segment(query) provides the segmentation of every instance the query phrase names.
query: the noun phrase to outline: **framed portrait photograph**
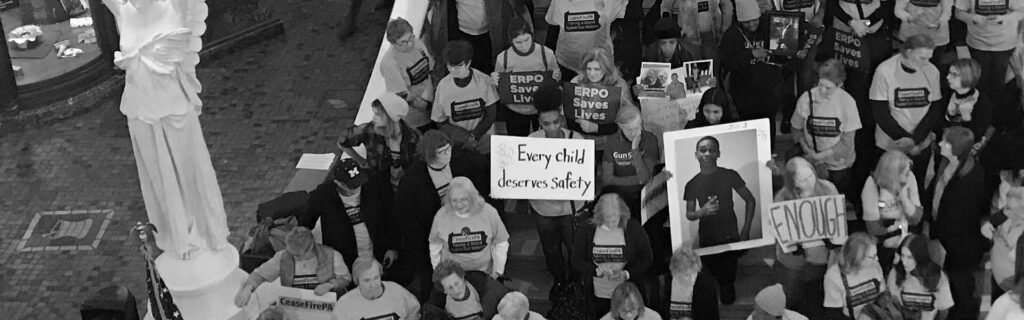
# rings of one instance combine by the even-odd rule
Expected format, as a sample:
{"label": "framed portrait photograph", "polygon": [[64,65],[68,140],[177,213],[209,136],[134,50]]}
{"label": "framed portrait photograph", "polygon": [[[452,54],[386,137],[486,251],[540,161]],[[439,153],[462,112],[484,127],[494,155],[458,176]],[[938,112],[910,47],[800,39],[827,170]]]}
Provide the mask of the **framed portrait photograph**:
{"label": "framed portrait photograph", "polygon": [[693,247],[699,255],[705,255],[769,245],[775,242],[766,212],[772,202],[771,171],[765,164],[772,159],[769,137],[770,124],[767,118],[664,133],[667,170],[671,170],[672,176],[667,183],[671,239],[673,250],[683,246]]}
{"label": "framed portrait photograph", "polygon": [[769,20],[769,38],[768,49],[773,55],[786,56],[795,56],[800,49],[801,44],[800,42],[802,13],[796,12],[769,11],[766,14]]}

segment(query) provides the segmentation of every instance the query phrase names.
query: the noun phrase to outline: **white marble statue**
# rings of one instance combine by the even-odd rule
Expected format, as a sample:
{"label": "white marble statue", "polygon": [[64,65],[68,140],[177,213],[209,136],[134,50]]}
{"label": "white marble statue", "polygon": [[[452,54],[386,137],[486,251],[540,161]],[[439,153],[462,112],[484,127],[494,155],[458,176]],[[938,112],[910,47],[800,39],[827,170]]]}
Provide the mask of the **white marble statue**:
{"label": "white marble statue", "polygon": [[156,240],[157,246],[181,259],[187,259],[198,250],[219,250],[228,246],[227,237],[229,233],[221,194],[198,119],[202,105],[198,95],[202,88],[194,70],[199,61],[198,53],[202,46],[201,35],[205,32],[208,9],[204,0],[103,0],[116,19],[120,35],[120,51],[115,53],[114,63],[126,71],[126,83],[119,109],[127,118],[148,218],[157,229]]}

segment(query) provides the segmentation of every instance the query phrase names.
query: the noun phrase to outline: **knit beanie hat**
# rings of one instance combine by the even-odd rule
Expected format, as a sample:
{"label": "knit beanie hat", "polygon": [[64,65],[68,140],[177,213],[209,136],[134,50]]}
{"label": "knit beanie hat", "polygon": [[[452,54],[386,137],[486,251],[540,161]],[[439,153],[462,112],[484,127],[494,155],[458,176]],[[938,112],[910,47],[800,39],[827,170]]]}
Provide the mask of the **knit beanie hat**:
{"label": "knit beanie hat", "polygon": [[667,18],[662,18],[655,23],[654,31],[655,37],[660,40],[663,39],[670,39],[679,38],[681,35],[681,29],[678,25],[677,21],[673,18],[665,17]]}
{"label": "knit beanie hat", "polygon": [[781,284],[776,284],[762,289],[755,297],[755,303],[760,309],[773,316],[781,316],[785,313],[786,297]]}
{"label": "knit beanie hat", "polygon": [[390,118],[396,121],[404,118],[409,113],[409,106],[406,100],[393,93],[388,92],[385,93],[376,100],[382,104],[383,108]]}
{"label": "knit beanie hat", "polygon": [[754,20],[760,18],[761,14],[760,8],[756,0],[736,0],[735,4],[737,16],[737,21],[741,22],[746,21]]}

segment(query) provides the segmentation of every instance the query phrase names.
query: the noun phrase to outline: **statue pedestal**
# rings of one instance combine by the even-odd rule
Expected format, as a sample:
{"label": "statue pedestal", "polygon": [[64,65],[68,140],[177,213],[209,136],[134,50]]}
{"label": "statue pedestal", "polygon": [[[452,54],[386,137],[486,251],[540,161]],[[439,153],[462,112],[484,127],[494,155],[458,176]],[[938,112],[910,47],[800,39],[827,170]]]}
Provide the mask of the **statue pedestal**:
{"label": "statue pedestal", "polygon": [[[234,305],[234,297],[248,276],[243,270],[239,269],[239,254],[233,246],[229,246],[223,249],[215,251],[204,250],[193,253],[189,260],[181,260],[172,254],[162,254],[154,261],[157,271],[164,281],[184,319],[188,320],[197,319],[223,320],[230,319],[239,314],[243,310]],[[152,309],[145,319],[152,319]]]}

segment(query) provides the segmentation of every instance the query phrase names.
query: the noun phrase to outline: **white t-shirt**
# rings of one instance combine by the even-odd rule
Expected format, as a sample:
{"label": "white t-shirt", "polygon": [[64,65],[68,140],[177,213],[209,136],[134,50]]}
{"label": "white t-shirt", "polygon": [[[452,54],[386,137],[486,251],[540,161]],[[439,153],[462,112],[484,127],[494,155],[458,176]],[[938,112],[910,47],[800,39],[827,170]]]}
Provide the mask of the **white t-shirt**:
{"label": "white t-shirt", "polygon": [[[593,263],[597,266],[605,268],[613,272],[623,270],[626,263],[625,256],[626,246],[624,232],[623,228],[611,229],[606,229],[603,225],[596,228],[593,240],[592,255]],[[611,280],[607,274],[602,277],[593,277],[594,295],[600,298],[609,299],[614,289],[623,282]]]}
{"label": "white t-shirt", "polygon": [[[448,121],[452,124],[469,131],[473,131],[484,117],[487,109],[499,100],[497,93],[489,76],[475,69],[471,69],[472,78],[466,87],[459,87],[451,75],[444,77],[438,84],[431,118],[438,123]],[[490,150],[489,146],[490,136],[494,133],[493,125],[479,140],[477,151],[483,154],[489,154]]]}
{"label": "white t-shirt", "polygon": [[[1014,49],[1017,37],[1017,29],[1019,21],[1008,20],[1002,23],[990,23],[976,24],[972,21],[966,22],[968,33],[966,39],[967,45],[972,48],[985,51],[1004,51]],[[990,17],[1005,15],[1012,12],[1019,12],[1024,10],[1024,1],[1020,0],[956,0],[955,7],[961,10]]]}
{"label": "white t-shirt", "polygon": [[671,285],[670,301],[669,306],[669,315],[671,319],[683,319],[684,317],[693,318],[693,292],[697,276],[696,274],[690,279],[685,279],[681,277],[673,277]]}
{"label": "white t-shirt", "polygon": [[[495,72],[520,72],[543,71],[551,71],[552,78],[561,79],[560,69],[554,51],[540,44],[534,43],[532,48],[528,54],[524,55],[520,54],[512,47],[503,51],[497,55],[495,65]],[[536,114],[537,110],[532,103],[526,104],[518,104],[510,103],[506,106],[515,112],[526,115]]]}
{"label": "white t-shirt", "polygon": [[[496,210],[488,204],[483,204],[480,211],[472,214],[467,217],[461,217],[456,213],[448,211],[447,207],[442,207],[434,217],[429,236],[432,253],[432,264],[436,265],[440,260],[449,259],[458,263],[466,270],[474,270],[489,273],[493,270],[499,273],[504,272],[504,261],[494,261],[493,253],[498,252],[496,245],[508,241],[509,235]],[[435,257],[433,250],[440,244],[440,257]]]}
{"label": "white t-shirt", "polygon": [[[809,319],[805,316],[797,312],[790,310],[786,309],[783,314],[781,320],[807,320]],[[748,320],[752,320],[752,314],[745,318]]]}
{"label": "white t-shirt", "polygon": [[[292,287],[310,289],[314,289],[319,283],[316,272],[319,263],[315,256],[309,259],[296,259],[295,264],[294,277]],[[257,273],[267,281],[273,281],[279,279],[280,275],[280,268],[282,251],[276,254],[270,259],[255,269],[253,272]],[[336,278],[343,278],[349,276],[349,271],[340,253],[333,250],[333,268]]]}
{"label": "white t-shirt", "polygon": [[357,247],[357,251],[359,258],[373,258],[373,245],[365,222],[362,216],[360,204],[360,193],[355,194],[347,197],[339,194],[346,212],[352,225],[353,230]]}
{"label": "white t-shirt", "polygon": [[484,0],[456,0],[456,5],[458,13],[458,20],[460,30],[470,35],[479,35],[488,32],[489,26],[486,13]]}
{"label": "white t-shirt", "polygon": [[604,49],[610,57],[614,55],[610,33],[611,22],[618,18],[623,18],[625,13],[625,6],[620,3],[625,0],[552,0],[547,12],[545,19],[548,24],[554,26],[560,26],[556,50],[556,54],[559,64],[578,73],[583,73],[581,62],[584,53],[594,48]]}
{"label": "white t-shirt", "polygon": [[[656,312],[648,308],[646,306],[642,317],[639,317],[635,320],[662,320],[661,316]],[[615,320],[619,318],[617,316],[613,316],[609,313],[607,313],[599,319],[601,320]]]}
{"label": "white t-shirt", "polygon": [[457,300],[450,295],[446,295],[445,310],[452,315],[455,320],[483,320],[483,311],[480,301],[480,297],[476,289],[469,282],[465,282],[467,295],[464,300]]}
{"label": "white t-shirt", "polygon": [[[894,194],[888,190],[884,189],[878,187],[873,177],[869,176],[866,181],[861,195],[863,212],[862,217],[863,221],[876,221],[900,223],[909,223],[908,216],[916,211],[921,205],[915,176],[910,172],[907,183],[902,188],[898,194]],[[887,239],[883,239],[886,247],[893,248],[897,245],[900,240],[896,240],[891,238],[901,237],[902,235],[895,235]]]}
{"label": "white t-shirt", "polygon": [[[928,112],[931,103],[941,99],[939,76],[939,70],[930,63],[912,73],[905,71],[902,65],[902,55],[898,54],[881,63],[876,70],[869,92],[869,100],[888,101],[889,107],[889,112],[894,120],[906,131],[912,133]],[[876,146],[885,150],[892,150],[894,140],[885,133],[881,128],[876,126]]]}
{"label": "white t-shirt", "polygon": [[824,289],[825,295],[823,306],[829,308],[841,308],[844,315],[850,316],[848,305],[852,306],[855,319],[859,318],[864,306],[874,301],[877,297],[885,292],[886,282],[881,267],[876,260],[866,260],[859,270],[855,273],[846,275],[846,283],[845,285],[838,264],[833,264],[828,268],[824,277]]}
{"label": "white t-shirt", "polygon": [[1024,320],[1024,310],[1019,302],[1021,298],[1015,294],[1011,293],[1005,293],[993,302],[986,318],[986,320]]}
{"label": "white t-shirt", "polygon": [[[925,34],[932,38],[936,46],[942,46],[949,43],[949,29],[948,22],[952,15],[953,0],[897,0],[896,5],[897,17],[900,13],[899,7],[903,6],[903,11],[917,16],[916,20],[912,21],[903,21],[897,34],[899,39],[904,40],[911,36],[918,34]],[[934,23],[937,24],[939,28],[932,29],[925,25]]]}
{"label": "white t-shirt", "polygon": [[[801,95],[797,102],[796,109],[791,120],[792,128],[804,131],[805,140],[816,142],[817,153],[830,149],[840,141],[840,137],[843,133],[852,132],[861,129],[862,125],[858,114],[856,102],[850,94],[841,88],[837,88],[829,97],[824,97],[819,86]],[[828,163],[831,169],[842,170],[852,165],[855,159],[855,153],[851,153],[840,157],[834,157],[839,163]],[[813,105],[813,118],[811,108]],[[815,147],[814,142],[810,147]],[[810,96],[814,97],[812,102]]]}
{"label": "white t-shirt", "polygon": [[[431,78],[434,62],[433,58],[423,43],[417,37],[414,41],[415,48],[408,52],[401,52],[392,47],[387,51],[382,59],[380,71],[384,79],[386,90],[393,93],[406,92],[409,97],[420,97],[428,101],[433,101],[434,90]],[[404,120],[415,128],[428,124],[430,120],[429,110],[419,109],[411,105],[409,111]]]}
{"label": "white t-shirt", "polygon": [[366,299],[358,289],[349,291],[338,300],[334,309],[334,319],[339,320],[404,320],[419,312],[420,305],[416,297],[400,285],[389,281],[381,281],[384,288],[382,296],[372,300]]}
{"label": "white t-shirt", "polygon": [[[921,316],[919,320],[930,320],[934,319],[938,311],[948,309],[954,305],[949,286],[948,279],[943,271],[940,277],[936,292],[928,292],[918,278],[908,274],[902,285],[896,285],[896,272],[894,268],[889,274],[888,281],[888,287],[890,295],[897,299],[904,309],[921,310]],[[917,320],[919,319],[909,319],[905,318],[905,320]]]}

